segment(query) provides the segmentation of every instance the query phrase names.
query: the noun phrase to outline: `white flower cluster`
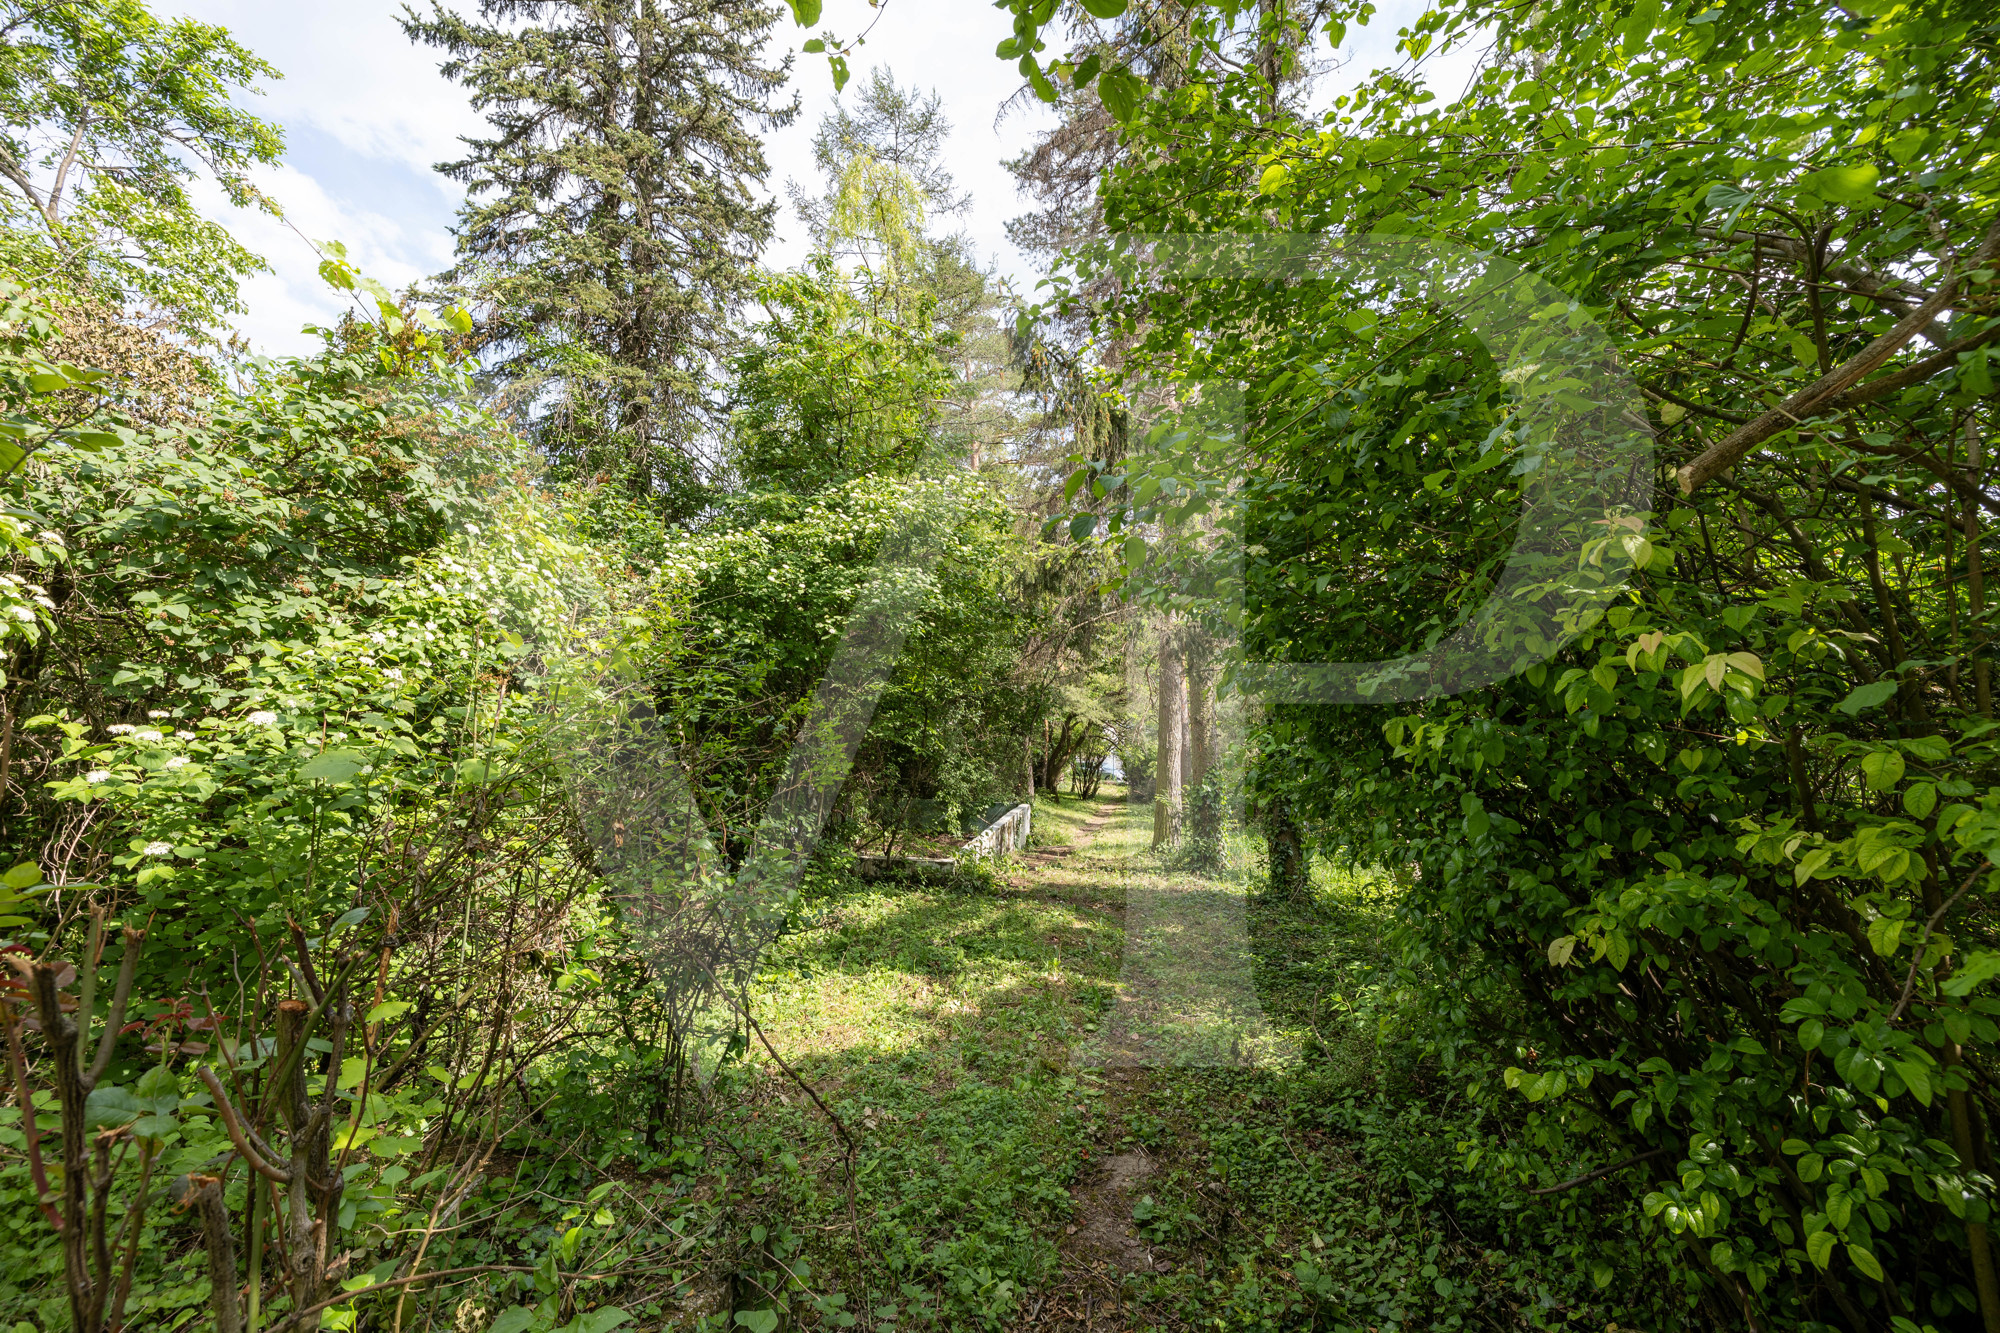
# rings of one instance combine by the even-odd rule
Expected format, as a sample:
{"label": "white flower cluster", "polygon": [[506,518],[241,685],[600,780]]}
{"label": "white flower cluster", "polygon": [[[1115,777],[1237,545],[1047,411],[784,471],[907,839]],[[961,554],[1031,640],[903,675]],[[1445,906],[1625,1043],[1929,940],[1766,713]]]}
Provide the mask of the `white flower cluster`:
{"label": "white flower cluster", "polygon": [[106,728],[107,732],[112,735],[124,735],[132,733],[135,729],[131,724],[112,724]]}
{"label": "white flower cluster", "polygon": [[273,712],[265,710],[252,711],[246,719],[250,724],[258,726],[273,726],[277,720],[277,715]]}
{"label": "white flower cluster", "polygon": [[85,773],[85,780],[92,784],[100,784],[109,780],[112,775],[109,770],[97,769]]}
{"label": "white flower cluster", "polygon": [[176,770],[186,766],[191,761],[185,756],[175,756],[170,758],[165,762],[164,767],[169,770]]}
{"label": "white flower cluster", "polygon": [[172,844],[164,841],[154,841],[147,844],[144,849],[144,854],[150,856],[165,856],[172,852]]}

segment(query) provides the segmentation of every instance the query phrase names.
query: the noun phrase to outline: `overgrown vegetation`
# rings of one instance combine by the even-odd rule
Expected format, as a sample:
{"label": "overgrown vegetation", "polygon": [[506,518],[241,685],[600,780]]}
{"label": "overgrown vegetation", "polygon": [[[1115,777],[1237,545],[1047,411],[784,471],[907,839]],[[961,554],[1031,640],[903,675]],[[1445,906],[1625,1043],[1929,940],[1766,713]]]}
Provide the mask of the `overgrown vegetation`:
{"label": "overgrown vegetation", "polygon": [[[939,99],[875,70],[814,140],[820,185],[791,191],[815,252],[795,271],[754,268],[778,214],[750,197],[787,74],[763,54],[782,10],[733,0],[498,3],[408,18],[494,124],[451,171],[470,188],[457,266],[397,295],[324,246],[322,273],[353,309],[303,358],[248,358],[226,327],[254,258],[190,203],[201,177],[248,206],[281,138],[230,99],[270,70],[220,30],[115,0],[8,9],[0,40],[9,229],[0,252],[0,977],[0,1322],[39,1333],[125,1331],[995,1328],[2000,1330],[1991,1216],[1997,811],[1986,548],[1992,481],[1994,24],[1959,5],[1440,4],[1399,34],[1406,63],[1314,100],[1327,53],[1372,6],[1011,2],[1006,55],[1062,119],[1014,168],[1038,209],[1014,233],[1053,267],[1049,301],[1028,307],[970,257]],[[1034,834],[1012,859],[946,858],[983,820],[1029,801]],[[1467,45],[1484,52],[1464,93],[1442,102],[1416,67]],[[844,83],[852,38],[812,41]]]}

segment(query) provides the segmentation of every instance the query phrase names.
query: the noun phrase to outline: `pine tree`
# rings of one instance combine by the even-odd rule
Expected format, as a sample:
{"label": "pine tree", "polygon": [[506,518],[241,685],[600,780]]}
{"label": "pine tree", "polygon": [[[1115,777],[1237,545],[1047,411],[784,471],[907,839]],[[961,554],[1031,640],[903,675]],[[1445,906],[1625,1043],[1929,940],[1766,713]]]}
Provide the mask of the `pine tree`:
{"label": "pine tree", "polygon": [[760,52],[779,11],[761,0],[481,0],[475,22],[434,4],[428,18],[406,11],[406,33],[447,53],[442,72],[466,85],[495,133],[467,140],[468,156],[439,168],[468,187],[458,230],[459,265],[448,278],[478,299],[490,374],[508,404],[527,419],[558,476],[613,478],[672,518],[703,507],[719,407],[709,388],[729,344],[732,316],[753,286],[755,257],[771,236],[776,204],[756,197],[769,169],[755,128],[787,124],[798,108],[774,100],[789,71],[763,62]]}

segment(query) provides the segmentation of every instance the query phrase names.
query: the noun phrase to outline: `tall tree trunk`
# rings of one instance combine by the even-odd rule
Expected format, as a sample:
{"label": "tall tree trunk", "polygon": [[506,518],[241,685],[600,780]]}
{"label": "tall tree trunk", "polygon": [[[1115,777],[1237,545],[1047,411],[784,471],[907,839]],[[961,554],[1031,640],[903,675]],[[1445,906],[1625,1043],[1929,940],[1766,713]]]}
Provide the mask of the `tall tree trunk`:
{"label": "tall tree trunk", "polygon": [[1264,832],[1267,852],[1268,888],[1270,892],[1287,897],[1302,897],[1309,885],[1302,833],[1293,813],[1289,796],[1277,793],[1266,799],[1263,814]]}
{"label": "tall tree trunk", "polygon": [[1162,628],[1160,643],[1157,728],[1158,750],[1152,848],[1173,845],[1179,838],[1182,789],[1182,746],[1186,723],[1186,701],[1180,647],[1175,629],[1170,622]]}
{"label": "tall tree trunk", "polygon": [[1183,777],[1188,789],[1198,788],[1219,759],[1213,679],[1214,652],[1212,643],[1202,635],[1190,635],[1186,651],[1187,707],[1189,743],[1189,762]]}
{"label": "tall tree trunk", "polygon": [[1276,121],[1279,109],[1279,85],[1282,68],[1282,55],[1279,40],[1279,26],[1282,16],[1281,0],[1259,0],[1259,20],[1262,33],[1257,59],[1258,69],[1265,83],[1260,119],[1266,126]]}
{"label": "tall tree trunk", "polygon": [[1187,822],[1189,831],[1206,863],[1219,868],[1224,817],[1222,794],[1208,785],[1220,760],[1214,692],[1214,643],[1203,635],[1191,634],[1187,643],[1188,723],[1190,762],[1184,777],[1187,794]]}

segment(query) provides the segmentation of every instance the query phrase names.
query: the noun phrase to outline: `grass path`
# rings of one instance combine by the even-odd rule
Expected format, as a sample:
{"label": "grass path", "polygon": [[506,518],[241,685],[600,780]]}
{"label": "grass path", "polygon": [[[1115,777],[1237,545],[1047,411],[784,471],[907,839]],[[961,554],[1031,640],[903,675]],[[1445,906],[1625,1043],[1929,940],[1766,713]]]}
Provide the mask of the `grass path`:
{"label": "grass path", "polygon": [[1143,1229],[1161,1164],[1149,1100],[1182,1089],[1166,1068],[1267,1078],[1293,1048],[1270,1026],[1256,1000],[1243,877],[1200,881],[1169,873],[1149,851],[1149,811],[1116,798],[1037,805],[1037,844],[986,885],[848,884],[767,954],[760,1008],[768,1034],[862,1138],[862,1211],[872,1224],[868,1238],[900,1272],[942,1280],[947,1293],[932,1315],[948,1327],[1123,1329],[1133,1280],[1173,1274],[1164,1228]]}
{"label": "grass path", "polygon": [[[1310,902],[1276,902],[1251,892],[1251,870],[1206,879],[1175,872],[1150,851],[1148,812],[1115,798],[1036,805],[1036,846],[991,874],[938,883],[824,878],[794,929],[768,949],[755,1002],[766,1032],[857,1138],[859,1244],[847,1220],[842,1150],[816,1110],[755,1053],[721,1126],[751,1177],[730,1225],[813,1275],[796,1289],[842,1293],[857,1321],[808,1320],[802,1327],[1109,1333],[1226,1329],[1394,1333],[1429,1328],[1601,1328],[1624,1309],[1557,1293],[1593,1290],[1560,1253],[1575,1237],[1574,1220],[1531,1235],[1515,1205],[1462,1173],[1462,1141],[1479,1129],[1418,1060],[1389,1057],[1381,1001],[1394,888],[1378,878],[1327,873]],[[771,1268],[732,1289],[737,1305],[783,1273]]]}

